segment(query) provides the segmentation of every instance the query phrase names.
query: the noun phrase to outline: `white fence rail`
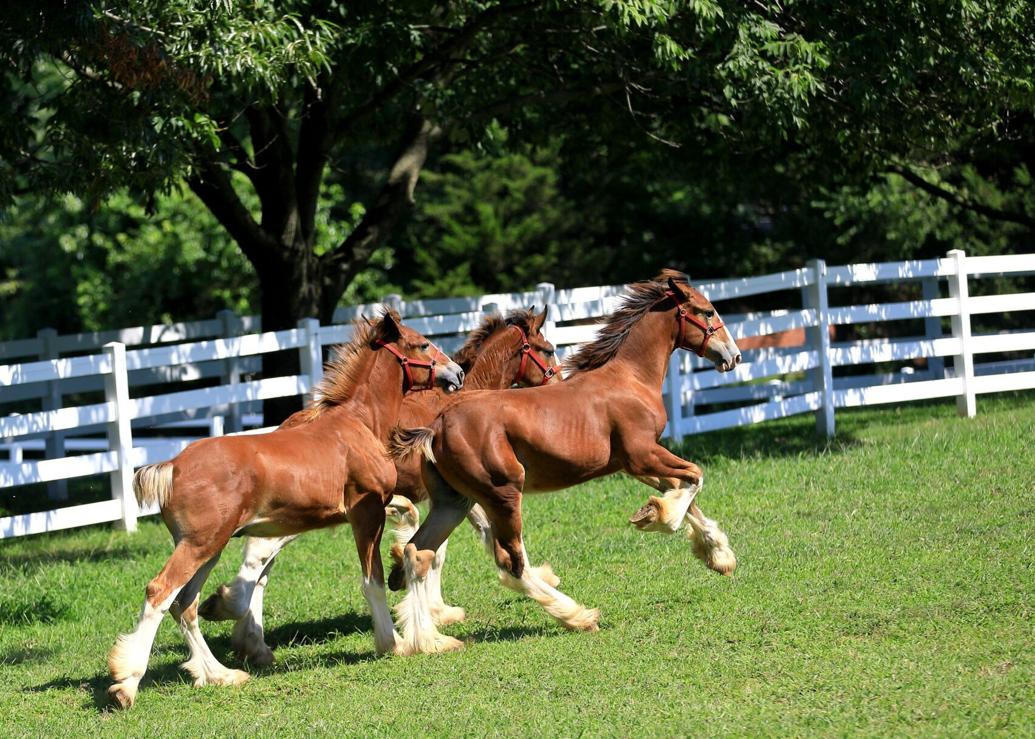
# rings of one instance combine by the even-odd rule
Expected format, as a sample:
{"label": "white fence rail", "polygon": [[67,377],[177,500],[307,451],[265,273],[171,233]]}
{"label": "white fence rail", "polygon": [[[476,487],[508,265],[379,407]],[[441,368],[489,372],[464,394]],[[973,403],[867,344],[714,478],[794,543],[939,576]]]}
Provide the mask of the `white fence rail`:
{"label": "white fence rail", "polygon": [[[977,394],[1035,388],[1035,329],[976,336],[971,329],[971,315],[1035,310],[1035,292],[970,296],[971,282],[989,277],[1035,275],[1035,254],[969,258],[953,251],[944,259],[828,267],[819,259],[800,270],[697,284],[715,303],[770,293],[786,301],[786,308],[736,315],[723,313],[729,328],[737,339],[803,329],[805,342],[794,347],[767,346],[744,351],[744,361],[735,371],[719,375],[700,359],[684,352],[673,356],[665,386],[669,423],[664,434],[671,438],[810,412],[815,413],[820,433],[834,435],[836,408],[955,396],[961,414],[975,415]],[[35,339],[0,343],[0,359],[25,356],[34,360],[0,366],[0,405],[39,399],[41,410],[0,417],[0,448],[7,448],[9,460],[0,462],[0,488],[39,483],[63,484],[69,478],[108,474],[113,499],[0,519],[0,539],[115,520],[131,531],[139,514],[130,487],[132,468],[172,457],[192,439],[141,436],[141,427],[181,428],[199,421],[204,432],[239,431],[243,425],[263,425],[256,403],[269,398],[308,394],[322,375],[323,347],[350,339],[352,326],[340,323],[361,314],[373,315],[377,304],[339,309],[331,326],[307,318],[294,330],[260,333],[257,318],[223,313],[209,321],[65,336],[44,329]],[[599,319],[612,311],[623,291],[622,285],[558,290],[545,282],[532,292],[449,299],[404,301],[396,295],[386,298],[415,329],[436,339],[446,350],[454,350],[488,310],[550,305],[548,336],[563,354],[596,335]],[[921,299],[859,305],[835,305],[829,291],[863,285],[919,282]],[[833,342],[831,327],[922,320],[923,336]],[[265,352],[298,350],[302,374],[250,380]],[[218,377],[220,385],[147,395],[146,387]],[[902,368],[862,375],[845,373],[845,368],[909,362],[926,359],[926,369]],[[103,401],[64,408],[64,397],[103,391]],[[975,356],[1024,352],[1027,357],[975,363]],[[942,336],[942,318],[950,319],[951,331]],[[101,348],[99,352],[78,356],[61,355]],[[45,458],[26,460],[25,453],[44,453]]]}

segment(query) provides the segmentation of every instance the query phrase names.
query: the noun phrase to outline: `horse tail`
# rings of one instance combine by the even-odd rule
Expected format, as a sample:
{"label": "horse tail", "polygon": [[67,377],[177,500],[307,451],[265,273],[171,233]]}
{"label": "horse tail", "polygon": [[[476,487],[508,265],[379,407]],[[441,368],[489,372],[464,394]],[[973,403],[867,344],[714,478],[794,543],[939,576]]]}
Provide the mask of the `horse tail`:
{"label": "horse tail", "polygon": [[406,429],[396,427],[390,434],[387,448],[389,457],[395,460],[401,460],[418,451],[432,463],[436,462],[432,447],[435,431],[429,428],[421,427]]}
{"label": "horse tail", "polygon": [[133,480],[133,490],[139,506],[157,505],[161,510],[167,504],[173,488],[173,473],[174,467],[172,461],[168,461],[141,467],[135,472]]}

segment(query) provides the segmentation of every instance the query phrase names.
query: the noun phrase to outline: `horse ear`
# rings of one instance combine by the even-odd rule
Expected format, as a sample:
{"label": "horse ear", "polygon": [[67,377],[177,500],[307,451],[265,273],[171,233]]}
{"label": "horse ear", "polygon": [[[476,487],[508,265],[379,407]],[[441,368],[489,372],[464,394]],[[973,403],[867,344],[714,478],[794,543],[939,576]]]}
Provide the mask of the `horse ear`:
{"label": "horse ear", "polygon": [[397,320],[391,311],[385,310],[377,327],[375,333],[375,340],[379,340],[387,343],[396,342],[401,336],[401,330]]}
{"label": "horse ear", "polygon": [[536,333],[540,332],[546,320],[548,311],[548,306],[544,306],[543,311],[539,314],[534,315],[530,328],[531,328],[532,333]]}
{"label": "horse ear", "polygon": [[668,282],[669,289],[676,295],[680,303],[690,301],[690,291],[688,285],[682,285],[674,280],[673,278],[669,277]]}

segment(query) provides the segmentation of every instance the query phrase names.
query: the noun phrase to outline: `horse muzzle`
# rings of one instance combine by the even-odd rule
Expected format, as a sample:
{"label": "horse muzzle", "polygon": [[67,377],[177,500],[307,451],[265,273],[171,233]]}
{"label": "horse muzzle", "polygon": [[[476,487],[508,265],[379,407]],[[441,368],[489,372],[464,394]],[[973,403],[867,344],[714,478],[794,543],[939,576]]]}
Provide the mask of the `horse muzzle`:
{"label": "horse muzzle", "polygon": [[449,362],[448,364],[438,368],[435,377],[435,383],[449,393],[455,392],[463,387],[465,374],[462,368],[454,362]]}

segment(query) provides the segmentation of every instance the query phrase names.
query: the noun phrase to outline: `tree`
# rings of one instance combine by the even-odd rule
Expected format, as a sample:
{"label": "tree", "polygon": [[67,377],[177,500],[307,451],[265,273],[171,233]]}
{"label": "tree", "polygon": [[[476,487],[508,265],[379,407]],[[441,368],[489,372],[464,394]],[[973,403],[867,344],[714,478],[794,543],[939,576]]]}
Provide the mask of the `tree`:
{"label": "tree", "polygon": [[[436,139],[475,140],[496,120],[504,122],[513,136],[540,141],[559,126],[604,135],[672,140],[747,101],[765,106],[778,126],[795,125],[816,85],[812,72],[818,57],[811,45],[768,19],[768,7],[705,1],[685,5],[667,0],[601,0],[597,2],[464,2],[445,5],[319,0],[239,4],[226,0],[125,0],[100,3],[52,0],[0,10],[0,60],[6,71],[0,92],[7,111],[0,136],[0,199],[40,192],[76,192],[94,204],[107,193],[126,187],[144,203],[184,181],[227,231],[256,270],[265,329],[288,328],[304,315],[328,318],[343,293],[411,205],[418,177]],[[320,240],[316,226],[321,192],[340,187],[341,198],[329,207],[330,218],[358,211],[360,217],[335,241]]]}

